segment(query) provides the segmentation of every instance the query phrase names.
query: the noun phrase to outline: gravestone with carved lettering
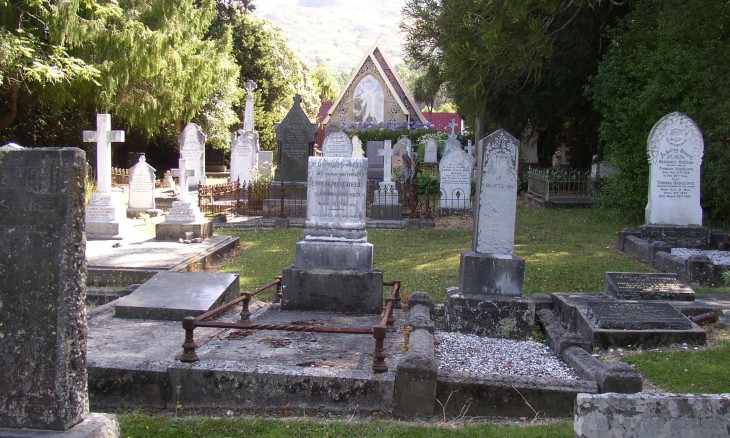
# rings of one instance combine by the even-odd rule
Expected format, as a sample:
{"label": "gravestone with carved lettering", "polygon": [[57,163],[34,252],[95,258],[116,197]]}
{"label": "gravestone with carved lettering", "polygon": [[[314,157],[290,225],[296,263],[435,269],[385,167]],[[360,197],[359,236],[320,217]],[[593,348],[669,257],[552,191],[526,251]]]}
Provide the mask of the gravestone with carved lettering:
{"label": "gravestone with carved lettering", "polygon": [[307,173],[308,157],[313,155],[313,150],[317,126],[310,121],[301,106],[301,97],[296,94],[292,107],[283,120],[275,129],[278,147],[278,162],[274,180],[282,182],[292,182],[307,183]]}
{"label": "gravestone with carved lettering", "polygon": [[676,274],[668,273],[646,273],[624,272],[607,272],[605,280],[605,293],[616,298],[626,300],[657,300],[680,301],[695,301],[695,291]]}
{"label": "gravestone with carved lettering", "polygon": [[230,182],[239,181],[242,185],[250,183],[255,179],[258,160],[258,154],[259,142],[258,133],[251,131],[238,130],[232,134],[231,145],[231,165]]}
{"label": "gravestone with carved lettering", "polygon": [[294,264],[283,271],[282,283],[283,287],[282,309],[321,310],[375,314],[381,312],[383,272],[373,268],[373,245],[367,242],[366,219],[367,158],[327,157],[310,157],[308,169],[307,213],[303,240],[297,243]]}
{"label": "gravestone with carved lettering", "polygon": [[85,152],[75,148],[44,148],[22,149],[3,146],[0,150],[0,245],[0,367],[0,436],[88,436],[83,432],[95,428],[100,436],[118,436],[118,424],[113,416],[89,414],[86,356],[87,327],[85,303],[85,278],[86,266],[84,232],[84,208],[86,168]]}
{"label": "gravestone with carved lettering", "polygon": [[134,217],[142,213],[149,213],[157,216],[160,212],[156,210],[155,201],[155,169],[147,163],[144,155],[141,155],[138,163],[131,167],[129,171],[129,198],[127,212],[127,217]]}
{"label": "gravestone with carved lettering", "polygon": [[189,185],[186,179],[191,177],[195,174],[195,170],[188,170],[187,160],[179,159],[179,184],[178,199],[174,201],[165,219],[165,221],[156,225],[156,240],[169,241],[189,240],[188,237],[205,239],[212,236],[213,230],[211,222],[202,213],[198,205],[197,196],[193,197],[188,190]]}
{"label": "gravestone with carved lettering", "polygon": [[185,127],[182,133],[178,136],[180,155],[180,159],[185,159],[188,165],[187,169],[192,172],[187,178],[188,190],[196,191],[199,185],[206,184],[205,167],[205,144],[207,137],[196,123],[188,123]]}
{"label": "gravestone with carved lettering", "polygon": [[444,156],[439,163],[440,183],[440,191],[439,208],[448,209],[466,210],[471,209],[471,185],[472,163],[467,154],[460,149],[453,149],[450,153]]}
{"label": "gravestone with carved lettering", "polygon": [[323,141],[322,149],[324,157],[329,157],[333,158],[337,157],[348,158],[352,158],[353,152],[353,146],[352,142],[346,133],[339,131],[335,131],[327,134]]}
{"label": "gravestone with carved lettering", "polygon": [[534,325],[534,304],[522,297],[525,261],[513,253],[517,195],[517,173],[519,141],[501,128],[479,142],[478,155],[477,187],[472,248],[469,252],[462,253],[459,274],[459,287],[448,290],[445,308],[446,324],[449,330],[472,332],[481,335],[515,338],[523,338],[529,336]]}

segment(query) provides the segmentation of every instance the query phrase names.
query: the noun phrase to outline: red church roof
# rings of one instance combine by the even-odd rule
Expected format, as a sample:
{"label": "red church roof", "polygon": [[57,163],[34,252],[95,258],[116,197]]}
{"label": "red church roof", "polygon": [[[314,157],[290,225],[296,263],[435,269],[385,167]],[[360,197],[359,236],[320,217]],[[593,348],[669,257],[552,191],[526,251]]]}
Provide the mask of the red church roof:
{"label": "red church roof", "polygon": [[451,133],[451,127],[449,126],[452,122],[453,119],[457,125],[454,129],[454,134],[459,135],[462,133],[463,121],[459,114],[455,113],[423,112],[424,116],[428,122],[433,123],[435,130],[447,133]]}

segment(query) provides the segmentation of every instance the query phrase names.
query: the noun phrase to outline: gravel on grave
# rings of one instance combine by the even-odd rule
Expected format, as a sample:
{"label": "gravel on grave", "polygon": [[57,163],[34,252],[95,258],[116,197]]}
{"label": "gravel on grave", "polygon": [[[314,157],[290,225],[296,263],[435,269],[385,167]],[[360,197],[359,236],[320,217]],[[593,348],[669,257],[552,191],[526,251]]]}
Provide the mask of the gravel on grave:
{"label": "gravel on grave", "polygon": [[521,341],[497,338],[481,337],[475,335],[436,331],[434,335],[436,343],[435,353],[439,369],[450,371],[455,371],[490,374],[564,379],[568,380],[579,380],[571,368],[557,358],[549,347],[536,341]]}
{"label": "gravel on grave", "polygon": [[714,265],[730,265],[730,251],[708,250],[685,248],[671,248],[671,255],[687,260],[686,259],[694,255],[707,255]]}

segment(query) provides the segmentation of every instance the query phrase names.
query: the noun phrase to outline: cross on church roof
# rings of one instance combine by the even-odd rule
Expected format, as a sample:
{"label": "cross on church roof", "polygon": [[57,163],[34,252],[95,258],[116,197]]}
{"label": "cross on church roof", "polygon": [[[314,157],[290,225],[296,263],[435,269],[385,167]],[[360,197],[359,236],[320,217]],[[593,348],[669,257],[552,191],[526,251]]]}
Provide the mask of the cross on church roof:
{"label": "cross on church roof", "polygon": [[83,142],[96,142],[97,146],[97,190],[101,193],[107,193],[111,192],[111,170],[112,166],[111,157],[111,142],[125,142],[124,130],[111,130],[111,118],[110,114],[97,114],[97,127],[96,131],[91,131],[87,130],[83,131]]}

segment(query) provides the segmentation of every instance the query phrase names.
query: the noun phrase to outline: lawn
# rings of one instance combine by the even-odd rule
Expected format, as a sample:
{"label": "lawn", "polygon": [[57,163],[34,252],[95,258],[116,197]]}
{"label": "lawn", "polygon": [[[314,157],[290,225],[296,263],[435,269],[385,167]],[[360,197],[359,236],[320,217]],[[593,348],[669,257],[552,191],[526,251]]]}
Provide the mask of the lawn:
{"label": "lawn", "polygon": [[[576,209],[543,210],[520,204],[517,211],[515,238],[515,253],[526,260],[524,294],[560,292],[602,292],[606,271],[648,271],[647,267],[615,250],[617,232],[626,225],[615,215],[600,209]],[[375,267],[384,271],[386,281],[400,280],[405,294],[420,291],[429,292],[436,302],[443,302],[446,287],[457,286],[460,254],[471,248],[471,230],[462,227],[411,231],[389,230],[368,230],[368,241],[374,245]],[[294,261],[294,246],[302,236],[302,229],[282,230],[251,230],[225,233],[241,237],[239,255],[220,267],[218,271],[240,273],[241,290],[251,290],[270,281]]]}

